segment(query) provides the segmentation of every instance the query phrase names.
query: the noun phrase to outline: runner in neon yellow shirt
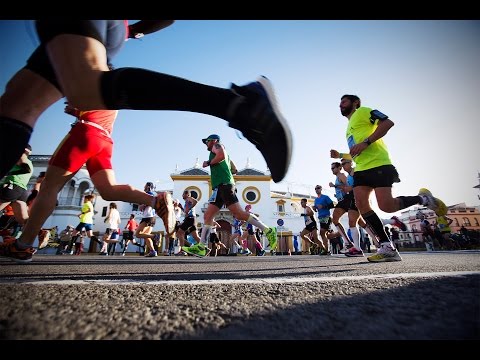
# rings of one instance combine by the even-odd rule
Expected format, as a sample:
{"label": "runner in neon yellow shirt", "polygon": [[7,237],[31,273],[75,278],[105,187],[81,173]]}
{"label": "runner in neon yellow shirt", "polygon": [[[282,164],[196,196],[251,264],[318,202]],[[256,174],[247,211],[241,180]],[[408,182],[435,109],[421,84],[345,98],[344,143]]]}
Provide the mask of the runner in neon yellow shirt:
{"label": "runner in neon yellow shirt", "polygon": [[392,184],[400,181],[397,170],[392,164],[387,147],[383,140],[383,138],[393,126],[394,122],[381,112],[367,107],[361,107],[361,99],[355,95],[345,95],[341,97],[340,108],[341,114],[349,120],[346,132],[346,137],[350,154],[340,153],[336,150],[331,150],[330,154],[332,158],[354,159],[357,164],[354,175],[354,195],[357,207],[361,215],[380,241],[380,245],[375,254],[367,258],[370,262],[386,262],[402,260],[390,237],[386,234],[381,220],[371,207],[368,199],[374,190],[379,207],[383,211],[391,213],[418,204],[424,205],[435,211],[440,216],[446,214],[447,208],[442,201],[432,196],[431,192],[424,188],[420,189],[419,194],[415,196],[400,196],[393,199],[392,192]]}

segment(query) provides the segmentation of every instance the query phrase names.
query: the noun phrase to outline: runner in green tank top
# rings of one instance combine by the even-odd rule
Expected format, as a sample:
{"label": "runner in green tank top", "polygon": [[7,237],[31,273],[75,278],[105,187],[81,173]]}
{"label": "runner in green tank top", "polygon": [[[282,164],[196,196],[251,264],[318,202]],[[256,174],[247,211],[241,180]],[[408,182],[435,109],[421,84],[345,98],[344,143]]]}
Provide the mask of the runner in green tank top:
{"label": "runner in green tank top", "polygon": [[27,204],[28,194],[27,187],[33,172],[33,166],[31,161],[28,157],[31,153],[31,147],[29,144],[24,150],[24,152],[17,162],[0,182],[0,211],[9,205],[11,205],[14,211],[15,219],[19,224],[23,225],[29,217]]}
{"label": "runner in green tank top", "polygon": [[215,216],[224,205],[236,219],[247,222],[261,229],[266,235],[273,255],[277,245],[277,233],[275,227],[269,227],[259,220],[257,216],[246,211],[242,208],[236,195],[235,181],[232,175],[237,172],[234,164],[231,160],[226,150],[224,145],[220,143],[220,136],[215,133],[202,140],[210,153],[209,160],[203,162],[203,167],[210,167],[212,192],[208,201],[209,203],[204,216],[204,224],[202,228],[200,243],[187,247],[182,247],[182,250],[189,254],[200,257],[206,256],[209,251],[207,246]]}
{"label": "runner in green tank top", "polygon": [[[231,163],[230,158],[228,154],[224,148],[223,149],[224,154],[224,158],[222,161],[218,162],[216,166],[211,166],[211,185],[212,189],[217,188],[221,184],[235,184],[233,176],[231,169]],[[211,160],[215,158],[216,154],[214,152],[210,152],[210,153],[208,162],[210,166]]]}

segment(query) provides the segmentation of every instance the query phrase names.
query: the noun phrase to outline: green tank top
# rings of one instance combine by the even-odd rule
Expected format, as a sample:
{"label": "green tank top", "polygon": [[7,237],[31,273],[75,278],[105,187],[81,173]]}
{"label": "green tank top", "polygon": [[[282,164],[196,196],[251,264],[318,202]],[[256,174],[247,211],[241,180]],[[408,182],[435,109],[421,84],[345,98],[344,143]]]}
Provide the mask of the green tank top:
{"label": "green tank top", "polygon": [[[224,160],[210,167],[211,173],[211,177],[212,189],[216,188],[219,184],[235,184],[231,170],[230,164],[230,160],[229,156],[224,147],[223,148],[225,156]],[[214,152],[210,152],[209,160],[211,161],[215,156]]]}
{"label": "green tank top", "polygon": [[[26,190],[27,188],[28,183],[32,175],[33,170],[33,166],[32,162],[28,159],[26,159],[26,163],[28,164],[30,168],[30,172],[24,174],[16,175],[8,175],[4,177],[0,183],[3,184],[10,183],[18,186]],[[11,170],[12,173],[21,169],[21,167],[17,165],[15,165]]]}

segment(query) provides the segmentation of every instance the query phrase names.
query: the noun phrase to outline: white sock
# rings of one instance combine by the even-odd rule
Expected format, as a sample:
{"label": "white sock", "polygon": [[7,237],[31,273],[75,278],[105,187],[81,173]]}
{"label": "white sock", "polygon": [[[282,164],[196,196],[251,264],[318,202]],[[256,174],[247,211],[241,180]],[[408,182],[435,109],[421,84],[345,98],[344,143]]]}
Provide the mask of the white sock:
{"label": "white sock", "polygon": [[259,228],[264,232],[268,229],[268,226],[267,226],[262,222],[253,214],[249,214],[249,218],[248,218],[247,222]]}
{"label": "white sock", "polygon": [[396,249],[394,245],[391,241],[387,242],[382,242],[381,245],[382,247],[387,246],[388,246],[392,249],[394,250]]}
{"label": "white sock", "polygon": [[212,226],[210,225],[205,224],[202,229],[201,238],[200,244],[206,245],[207,244],[207,240],[210,236]]}
{"label": "white sock", "polygon": [[354,245],[357,250],[361,250],[359,234],[359,231],[357,227],[356,226],[354,227],[350,227],[350,230]]}

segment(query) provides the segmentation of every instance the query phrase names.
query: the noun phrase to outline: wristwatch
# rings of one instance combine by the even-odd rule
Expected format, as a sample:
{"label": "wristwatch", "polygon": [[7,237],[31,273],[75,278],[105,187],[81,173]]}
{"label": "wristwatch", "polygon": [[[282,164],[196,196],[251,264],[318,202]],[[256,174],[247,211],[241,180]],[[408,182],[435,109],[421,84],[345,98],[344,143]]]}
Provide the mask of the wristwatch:
{"label": "wristwatch", "polygon": [[362,141],[364,142],[362,143],[366,143],[367,145],[371,145],[371,142],[369,138],[368,137]]}

